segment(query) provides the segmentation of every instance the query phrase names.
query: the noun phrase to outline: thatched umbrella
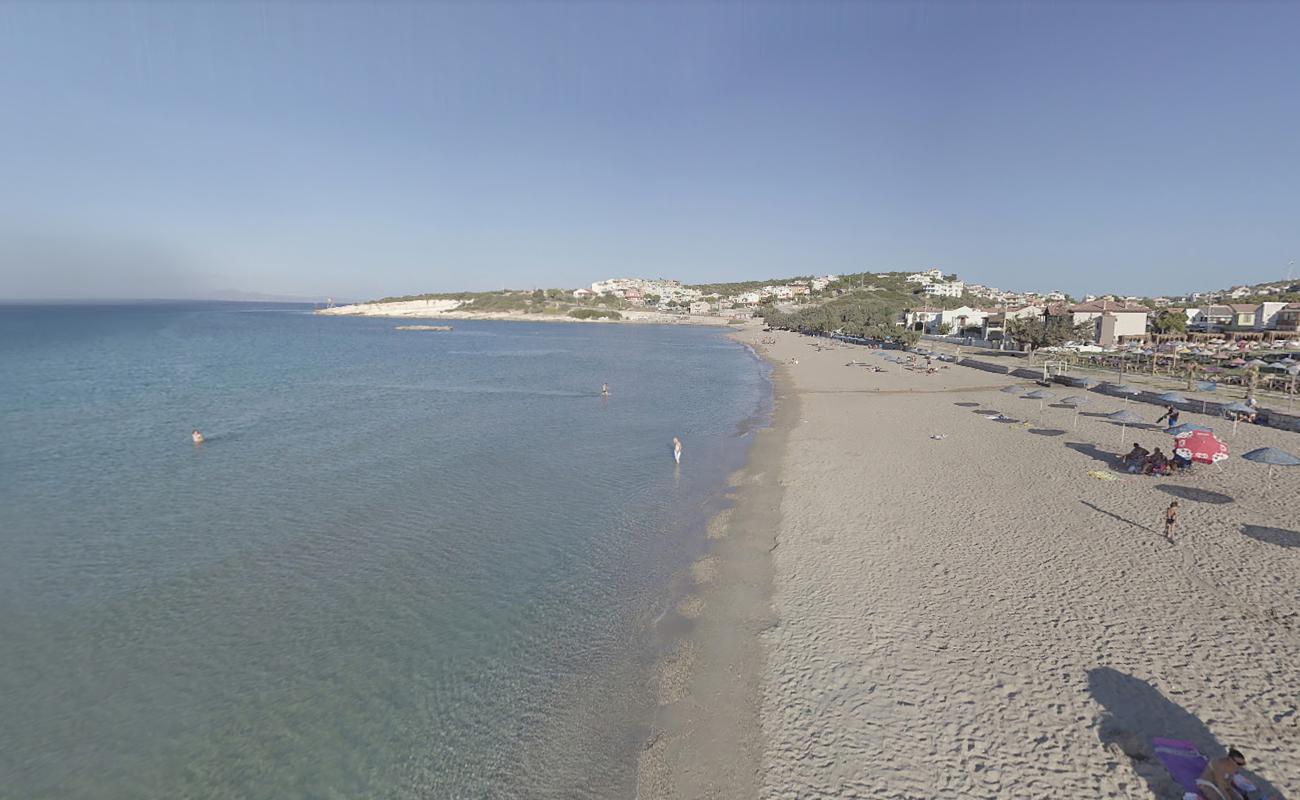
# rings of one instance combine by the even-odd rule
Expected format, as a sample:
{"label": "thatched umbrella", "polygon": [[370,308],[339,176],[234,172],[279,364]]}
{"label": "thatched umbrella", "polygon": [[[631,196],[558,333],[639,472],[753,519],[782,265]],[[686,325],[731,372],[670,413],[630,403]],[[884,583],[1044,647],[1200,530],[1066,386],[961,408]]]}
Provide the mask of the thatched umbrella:
{"label": "thatched umbrella", "polygon": [[1272,447],[1264,447],[1249,452],[1241,456],[1244,459],[1269,465],[1269,478],[1273,477],[1274,466],[1285,466],[1289,467],[1300,466],[1300,458],[1280,449]]}
{"label": "thatched umbrella", "polygon": [[1125,384],[1121,384],[1113,385],[1114,391],[1121,393],[1124,397],[1124,401],[1127,405],[1130,396],[1134,396],[1141,393],[1142,389],[1129,384]]}
{"label": "thatched umbrella", "polygon": [[1240,415],[1245,414],[1255,414],[1257,410],[1241,402],[1235,402],[1224,407],[1222,410],[1226,411],[1233,412],[1232,421],[1233,419],[1233,434],[1235,434]]}
{"label": "thatched umbrella", "polygon": [[1062,404],[1075,409],[1073,428],[1077,429],[1077,424],[1080,407],[1090,402],[1090,398],[1083,396],[1070,396],[1061,400]]}
{"label": "thatched umbrella", "polygon": [[1123,442],[1125,438],[1127,424],[1143,424],[1145,420],[1133,412],[1126,410],[1121,410],[1108,415],[1107,419],[1115,423],[1121,424],[1121,432],[1120,441]]}
{"label": "thatched umbrella", "polygon": [[[1213,393],[1217,391],[1217,383],[1214,381],[1197,381],[1197,390],[1201,392]],[[1208,402],[1206,398],[1202,398],[1202,413],[1206,413],[1207,404]]]}
{"label": "thatched umbrella", "polygon": [[1043,411],[1045,401],[1055,396],[1052,392],[1040,389],[1029,393],[1023,396],[1027,399],[1038,399],[1040,402],[1040,412]]}

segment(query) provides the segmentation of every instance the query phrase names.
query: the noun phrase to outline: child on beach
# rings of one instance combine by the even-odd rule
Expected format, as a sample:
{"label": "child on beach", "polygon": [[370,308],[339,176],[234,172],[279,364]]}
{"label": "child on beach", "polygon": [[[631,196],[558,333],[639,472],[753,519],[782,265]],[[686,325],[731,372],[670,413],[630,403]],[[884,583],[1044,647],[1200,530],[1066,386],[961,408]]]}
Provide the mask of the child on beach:
{"label": "child on beach", "polygon": [[1165,521],[1164,534],[1166,539],[1172,543],[1173,541],[1173,534],[1177,521],[1179,508],[1178,501],[1174,500],[1168,506],[1165,513]]}

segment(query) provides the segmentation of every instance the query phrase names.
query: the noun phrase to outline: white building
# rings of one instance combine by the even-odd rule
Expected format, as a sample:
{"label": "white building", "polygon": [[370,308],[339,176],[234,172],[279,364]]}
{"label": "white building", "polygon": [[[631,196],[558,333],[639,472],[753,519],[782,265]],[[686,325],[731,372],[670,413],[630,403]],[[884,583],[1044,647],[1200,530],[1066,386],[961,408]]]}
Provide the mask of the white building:
{"label": "white building", "polygon": [[1073,326],[1088,322],[1095,323],[1091,335],[1092,340],[1104,346],[1109,346],[1127,339],[1145,339],[1147,332],[1147,321],[1150,310],[1146,307],[1103,300],[1069,306],[1053,306],[1046,311],[1049,316],[1065,316]]}
{"label": "white building", "polygon": [[1255,316],[1255,328],[1258,330],[1273,330],[1277,329],[1278,317],[1279,312],[1286,308],[1289,303],[1269,301],[1260,303]]}
{"label": "white building", "polygon": [[689,313],[692,315],[707,315],[711,313],[711,308],[710,304],[704,301],[695,301],[690,304],[689,309]]}
{"label": "white building", "polygon": [[967,306],[963,306],[956,309],[950,309],[941,311],[936,322],[939,333],[947,329],[952,335],[963,335],[963,332],[970,328],[981,328],[989,312]]}
{"label": "white building", "polygon": [[934,332],[936,322],[942,313],[942,309],[929,307],[922,307],[908,310],[904,314],[904,324],[908,329],[923,332]]}
{"label": "white building", "polygon": [[923,292],[925,296],[934,296],[961,297],[965,289],[965,284],[961,281],[953,281],[951,282],[935,282],[929,283],[924,286]]}

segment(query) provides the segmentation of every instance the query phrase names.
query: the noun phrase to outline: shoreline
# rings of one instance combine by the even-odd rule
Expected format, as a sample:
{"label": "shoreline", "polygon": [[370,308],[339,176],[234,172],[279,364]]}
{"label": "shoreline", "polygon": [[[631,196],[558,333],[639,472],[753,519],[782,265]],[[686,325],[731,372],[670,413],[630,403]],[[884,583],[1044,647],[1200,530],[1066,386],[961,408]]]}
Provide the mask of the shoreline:
{"label": "shoreline", "polygon": [[473,311],[430,307],[423,301],[404,301],[400,303],[368,303],[317,309],[313,313],[318,316],[379,318],[413,320],[500,321],[517,322],[578,323],[664,325],[681,325],[732,328],[753,323],[745,320],[733,322],[730,318],[710,315],[678,315],[635,309],[617,310],[621,319],[598,318],[584,319],[561,314],[525,313],[505,311]]}
{"label": "shoreline", "polygon": [[784,367],[753,340],[760,327],[751,325],[727,335],[769,365],[773,396],[768,424],[756,430],[744,466],[728,477],[726,493],[732,504],[708,521],[706,550],[682,579],[686,587],[659,626],[680,632],[669,641],[651,682],[659,702],[650,736],[637,764],[637,800],[667,800],[671,798],[755,798],[761,792],[765,742],[761,715],[765,657],[762,633],[778,623],[771,606],[774,574],[771,555],[780,532],[781,473],[788,437],[799,417],[799,398]]}
{"label": "shoreline", "polygon": [[[1023,398],[1029,380],[943,363],[932,374],[896,368],[872,350],[777,331],[762,345],[757,325],[730,334],[773,365],[774,413],[729,484],[734,506],[711,521],[707,551],[694,565],[673,623],[681,632],[658,668],[659,709],[638,769],[638,798],[869,797],[1181,797],[1153,750],[1155,737],[1188,740],[1210,758],[1234,744],[1248,754],[1247,775],[1270,796],[1294,796],[1300,776],[1292,755],[1300,745],[1300,537],[1293,510],[1300,470],[1267,470],[1238,456],[1262,445],[1300,453],[1300,434],[1255,426],[1227,426],[1210,415],[1184,410],[1185,420],[1211,426],[1231,445],[1231,461],[1170,477],[1130,475],[1114,466],[1131,442],[1167,446],[1166,432],[1150,422],[1119,429],[1105,415],[1128,407],[1123,399],[1089,391],[1084,411]],[[1174,498],[1183,506],[1173,542],[1160,533],[1161,514]],[[845,365],[863,361],[885,368],[881,372]]]}

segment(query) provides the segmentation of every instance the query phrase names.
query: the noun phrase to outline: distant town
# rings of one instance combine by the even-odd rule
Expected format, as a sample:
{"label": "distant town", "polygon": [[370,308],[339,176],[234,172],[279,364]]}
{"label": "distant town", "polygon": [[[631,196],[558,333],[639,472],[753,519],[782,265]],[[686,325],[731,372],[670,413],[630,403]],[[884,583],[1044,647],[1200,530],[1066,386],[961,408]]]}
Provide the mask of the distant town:
{"label": "distant town", "polygon": [[576,299],[619,298],[630,304],[691,314],[747,319],[768,309],[782,315],[853,292],[897,292],[899,280],[914,301],[898,311],[894,323],[906,330],[935,335],[958,335],[993,343],[1004,341],[1017,320],[1061,318],[1090,341],[1104,346],[1170,335],[1277,340],[1300,336],[1300,282],[1290,280],[1174,296],[1145,297],[1109,295],[1088,295],[1076,300],[1062,291],[1018,292],[961,280],[936,268],[912,273],[889,272],[797,278],[781,282],[689,286],[676,281],[623,278],[603,280],[572,292]]}
{"label": "distant town", "polygon": [[1110,348],[1152,341],[1251,340],[1266,344],[1291,340],[1300,346],[1300,281],[1288,280],[1186,294],[1149,297],[1110,295],[1072,297],[1062,291],[1015,291],[961,280],[957,275],[933,268],[927,270],[874,272],[693,285],[665,278],[610,278],[576,289],[544,288],[411,295],[324,309],[319,313],[455,319],[524,319],[548,321],[726,324],[761,318],[771,326],[812,333],[913,342],[922,335],[954,337],[978,346],[1021,349],[1065,345]]}

